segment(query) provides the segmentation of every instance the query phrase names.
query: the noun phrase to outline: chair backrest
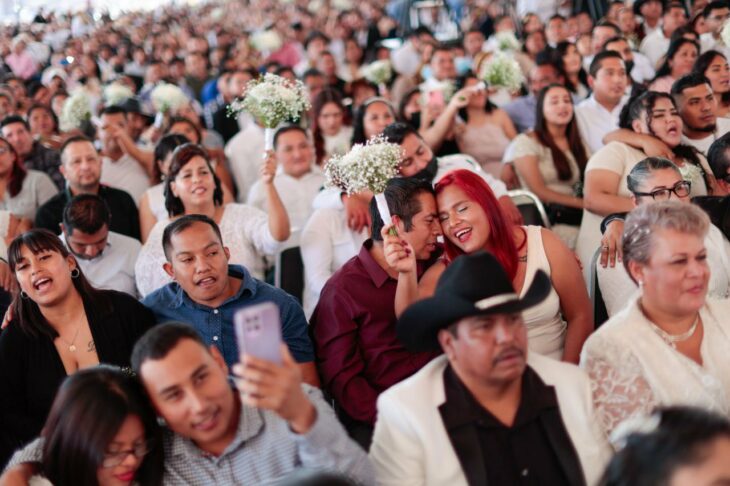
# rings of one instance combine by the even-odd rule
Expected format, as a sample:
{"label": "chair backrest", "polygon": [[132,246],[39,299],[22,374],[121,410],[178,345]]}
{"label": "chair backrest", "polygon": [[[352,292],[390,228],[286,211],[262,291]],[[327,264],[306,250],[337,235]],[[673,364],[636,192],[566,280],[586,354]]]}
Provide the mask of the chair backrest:
{"label": "chair backrest", "polygon": [[518,189],[507,191],[510,196],[522,215],[525,225],[537,225],[549,228],[551,225],[544,207],[542,203],[534,193],[523,189]]}
{"label": "chair backrest", "polygon": [[598,280],[598,275],[597,271],[602,248],[599,247],[594,254],[591,260],[590,267],[589,295],[591,299],[593,308],[594,322],[595,327],[597,328],[608,320],[608,314],[605,303],[603,299]]}
{"label": "chair backrest", "polygon": [[275,286],[285,291],[297,299],[301,305],[302,301],[304,288],[304,268],[300,248],[297,246],[284,249],[278,252],[276,256],[274,279]]}

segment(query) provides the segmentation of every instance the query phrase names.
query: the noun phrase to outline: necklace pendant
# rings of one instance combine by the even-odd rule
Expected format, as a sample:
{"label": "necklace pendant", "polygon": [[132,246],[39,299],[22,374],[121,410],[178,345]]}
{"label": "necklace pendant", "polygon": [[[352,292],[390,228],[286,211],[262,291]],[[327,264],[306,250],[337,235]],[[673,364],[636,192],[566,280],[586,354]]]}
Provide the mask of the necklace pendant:
{"label": "necklace pendant", "polygon": [[71,344],[68,349],[69,349],[70,352],[75,353],[77,348],[76,347],[74,344]]}

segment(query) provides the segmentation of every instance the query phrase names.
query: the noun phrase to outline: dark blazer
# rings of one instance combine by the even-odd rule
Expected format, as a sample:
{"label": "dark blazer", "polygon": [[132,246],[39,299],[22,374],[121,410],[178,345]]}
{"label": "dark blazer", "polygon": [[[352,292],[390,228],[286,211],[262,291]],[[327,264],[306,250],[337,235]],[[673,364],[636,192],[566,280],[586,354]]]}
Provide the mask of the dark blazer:
{"label": "dark blazer", "polygon": [[712,223],[722,231],[726,238],[730,239],[730,196],[699,196],[692,199],[693,203],[701,207],[709,216]]}
{"label": "dark blazer", "polygon": [[[4,465],[13,451],[38,436],[45,421],[56,393],[67,374],[52,339],[46,336],[33,337],[21,330],[16,322],[11,322],[8,328],[0,334],[0,431],[0,470]],[[105,311],[96,308],[84,297],[84,307],[100,362],[121,367],[129,367],[132,348],[139,337],[156,322],[153,313],[129,295],[117,291],[105,290],[100,292],[109,300],[110,308]]]}

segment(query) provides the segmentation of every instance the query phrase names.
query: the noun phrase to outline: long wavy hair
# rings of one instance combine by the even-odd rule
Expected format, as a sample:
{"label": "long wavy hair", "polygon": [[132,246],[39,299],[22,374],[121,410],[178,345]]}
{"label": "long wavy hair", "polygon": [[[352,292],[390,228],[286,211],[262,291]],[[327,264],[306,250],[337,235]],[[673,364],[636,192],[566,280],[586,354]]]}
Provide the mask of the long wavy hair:
{"label": "long wavy hair", "polygon": [[654,79],[648,84],[650,84],[656,80],[665,76],[671,75],[671,69],[670,62],[678,52],[680,48],[686,44],[692,44],[696,49],[699,56],[700,50],[699,43],[691,39],[683,38],[679,38],[671,42],[662,64],[656,72]]}
{"label": "long wavy hair", "polygon": [[177,147],[174,151],[168,175],[165,180],[164,192],[165,198],[165,207],[170,217],[178,216],[185,213],[185,208],[182,200],[178,197],[174,195],[171,189],[171,184],[185,165],[191,161],[195,156],[199,156],[204,159],[213,178],[215,187],[213,194],[213,201],[215,206],[221,206],[223,203],[223,194],[222,185],[212,166],[208,152],[200,145],[192,143],[186,143]]}
{"label": "long wavy hair", "polygon": [[[559,84],[551,84],[541,90],[538,95],[536,109],[536,120],[534,132],[539,142],[550,150],[554,164],[560,180],[570,180],[573,176],[571,167],[567,157],[563,151],[558,147],[548,129],[547,122],[544,115],[544,102],[548,91],[554,88],[560,88],[565,90],[570,93],[567,87]],[[578,128],[575,115],[575,110],[573,110],[573,115],[566,128],[566,135],[568,142],[569,148],[578,166],[581,180],[583,177],[588,158]]]}
{"label": "long wavy hair", "polygon": [[153,409],[140,382],[130,374],[112,366],[101,365],[78,371],[64,380],[53,403],[41,435],[44,439],[42,466],[43,473],[55,486],[98,485],[97,472],[103,463],[105,452],[126,419],[135,415],[143,425],[148,453],[141,460],[135,475],[135,483],[144,486],[161,485],[163,472],[163,459],[162,432]]}
{"label": "long wavy hair", "polygon": [[318,119],[325,106],[331,103],[336,105],[338,109],[342,112],[343,120],[343,127],[347,121],[347,111],[342,103],[341,95],[336,91],[331,89],[326,89],[317,94],[312,104],[313,105],[311,119],[312,134],[314,142],[316,161],[317,165],[322,165],[325,161],[324,159],[326,155],[324,137],[321,129],[318,123]]}
{"label": "long wavy hair", "polygon": [[379,97],[374,97],[365,101],[356,111],[353,121],[353,130],[352,145],[359,144],[364,144],[368,138],[365,133],[364,120],[368,107],[378,102],[384,103],[390,109],[394,122],[397,118],[397,115],[392,105],[387,99]]}
{"label": "long wavy hair", "polygon": [[[491,189],[479,175],[469,170],[462,169],[450,172],[441,179],[435,186],[435,190],[437,197],[448,187],[453,186],[462,190],[468,198],[479,205],[485,213],[489,227],[490,240],[489,244],[490,250],[501,264],[512,280],[516,276],[518,265],[518,250],[513,238],[513,225],[505,216],[497,199]],[[445,242],[445,253],[448,263],[465,253],[446,237]]]}
{"label": "long wavy hair", "polygon": [[0,137],[0,142],[4,143],[6,147],[14,157],[14,159],[7,187],[9,195],[13,197],[17,196],[20,192],[27,173],[27,172],[23,165],[17,152],[9,141],[3,137]]}
{"label": "long wavy hair", "polygon": [[[718,56],[727,62],[726,56],[722,53],[716,50],[710,50],[701,54],[697,59],[693,67],[693,72],[701,74],[707,77],[706,73],[712,63]],[[720,94],[720,100],[725,105],[730,104],[730,91]]]}

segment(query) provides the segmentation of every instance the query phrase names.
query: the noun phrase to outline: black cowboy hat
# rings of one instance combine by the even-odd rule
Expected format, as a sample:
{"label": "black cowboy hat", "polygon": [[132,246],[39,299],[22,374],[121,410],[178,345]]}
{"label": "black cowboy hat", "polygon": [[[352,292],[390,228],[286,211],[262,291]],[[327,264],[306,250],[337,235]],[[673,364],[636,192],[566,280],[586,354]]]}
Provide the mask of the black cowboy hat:
{"label": "black cowboy hat", "polygon": [[548,296],[551,290],[551,280],[541,269],[537,271],[529,288],[522,299],[515,292],[510,279],[501,265],[493,255],[484,251],[469,255],[460,256],[448,267],[438,281],[435,293],[432,297],[415,303],[405,310],[397,323],[396,330],[399,340],[411,351],[424,351],[441,350],[437,339],[438,331],[446,328],[463,318],[472,316],[519,312],[539,304]]}

